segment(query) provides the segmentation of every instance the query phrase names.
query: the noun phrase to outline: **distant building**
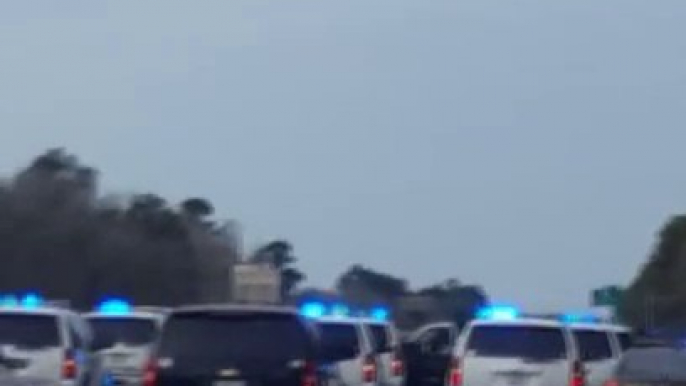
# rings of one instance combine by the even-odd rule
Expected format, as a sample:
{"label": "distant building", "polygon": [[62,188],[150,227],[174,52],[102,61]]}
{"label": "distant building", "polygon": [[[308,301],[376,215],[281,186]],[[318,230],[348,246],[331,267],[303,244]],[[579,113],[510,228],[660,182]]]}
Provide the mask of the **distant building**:
{"label": "distant building", "polygon": [[233,266],[233,301],[244,303],[264,303],[273,304],[281,302],[281,279],[279,271],[267,264],[245,263],[239,263]]}

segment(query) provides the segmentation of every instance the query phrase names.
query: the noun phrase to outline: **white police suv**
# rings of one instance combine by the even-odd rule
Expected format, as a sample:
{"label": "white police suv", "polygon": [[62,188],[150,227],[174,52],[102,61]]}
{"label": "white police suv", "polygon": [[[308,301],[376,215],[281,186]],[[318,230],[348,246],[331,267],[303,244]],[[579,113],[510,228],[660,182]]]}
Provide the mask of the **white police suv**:
{"label": "white police suv", "polygon": [[12,376],[20,378],[49,380],[64,386],[84,386],[97,385],[99,377],[96,360],[89,349],[92,335],[88,324],[76,313],[67,309],[45,305],[41,298],[33,293],[20,297],[9,295],[3,296],[0,302],[0,369]]}
{"label": "white police suv", "polygon": [[143,309],[132,308],[128,302],[118,299],[109,299],[100,304],[95,312],[84,314],[93,331],[93,348],[101,359],[103,369],[107,373],[109,382],[114,385],[142,385],[145,368],[151,357],[153,346],[159,336],[166,313],[164,309],[143,308]]}
{"label": "white police suv", "polygon": [[[377,307],[368,313],[358,312],[350,312],[347,306],[338,304],[328,307],[324,304],[316,302],[305,303],[301,308],[301,313],[312,321],[316,328],[319,338],[319,353],[335,383],[348,386],[396,386],[404,383],[404,367],[396,351],[398,347],[397,338],[391,324],[387,321],[388,311],[381,307]],[[358,317],[349,315],[358,313],[369,316]]]}
{"label": "white police suv", "polygon": [[575,340],[572,332],[565,323],[555,320],[519,317],[517,310],[511,307],[490,307],[480,311],[477,318],[468,324],[458,339],[446,378],[446,386],[480,385],[531,386],[584,386],[586,371],[579,357]]}
{"label": "white police suv", "polygon": [[401,350],[398,334],[393,323],[387,320],[387,312],[381,308],[373,310],[371,317],[362,320],[363,325],[366,327],[370,334],[375,353],[378,359],[378,371],[379,383],[384,386],[401,386],[405,384],[405,359]]}

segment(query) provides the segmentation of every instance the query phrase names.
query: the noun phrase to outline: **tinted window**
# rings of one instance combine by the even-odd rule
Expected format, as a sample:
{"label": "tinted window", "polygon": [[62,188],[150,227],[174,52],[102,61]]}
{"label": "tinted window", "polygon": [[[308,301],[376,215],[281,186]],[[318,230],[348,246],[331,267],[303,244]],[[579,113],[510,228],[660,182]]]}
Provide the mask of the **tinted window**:
{"label": "tinted window", "polygon": [[371,333],[375,352],[380,353],[387,353],[392,351],[392,345],[390,341],[389,336],[390,332],[387,326],[379,324],[369,324],[368,327]]}
{"label": "tinted window", "polygon": [[613,357],[612,350],[608,334],[606,332],[586,330],[574,330],[573,333],[577,342],[580,358],[583,361],[597,361],[609,359]]}
{"label": "tinted window", "polygon": [[324,322],[319,324],[322,355],[326,358],[337,360],[346,360],[355,358],[361,353],[357,327],[353,324],[333,323]]}
{"label": "tinted window", "polygon": [[427,330],[420,338],[419,343],[433,350],[435,350],[451,345],[451,333],[450,329],[442,327],[438,327]]}
{"label": "tinted window", "polygon": [[235,366],[258,370],[283,365],[290,361],[306,359],[311,347],[308,334],[298,318],[292,315],[259,313],[228,313],[198,312],[177,314],[170,317],[163,328],[160,344],[160,357],[173,359],[176,370],[208,371]]}
{"label": "tinted window", "polygon": [[61,342],[57,317],[49,315],[4,314],[0,314],[0,344],[11,345],[21,348],[30,349],[36,349],[61,346]]}
{"label": "tinted window", "polygon": [[157,338],[157,328],[155,322],[149,319],[135,318],[91,318],[90,322],[94,333],[94,337],[92,345],[94,350],[99,350],[111,347],[118,344],[133,346],[141,346],[150,344]]}
{"label": "tinted window", "polygon": [[618,365],[616,373],[617,378],[623,382],[634,382],[638,383],[645,382],[658,381],[665,384],[670,381],[686,382],[686,353],[672,348],[654,348],[636,349],[634,348],[627,351],[623,356]]}
{"label": "tinted window", "polygon": [[628,333],[618,333],[617,335],[620,346],[623,352],[629,349],[632,345],[632,338],[630,334]]}
{"label": "tinted window", "polygon": [[487,357],[518,358],[524,358],[536,360],[562,359],[566,357],[566,346],[563,331],[558,328],[519,326],[475,326],[469,335],[467,345],[468,355]]}

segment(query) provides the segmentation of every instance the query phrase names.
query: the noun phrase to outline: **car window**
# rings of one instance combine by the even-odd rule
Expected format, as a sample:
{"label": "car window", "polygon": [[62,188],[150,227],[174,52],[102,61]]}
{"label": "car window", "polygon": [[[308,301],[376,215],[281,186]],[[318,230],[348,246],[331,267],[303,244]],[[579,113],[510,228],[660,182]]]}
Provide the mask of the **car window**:
{"label": "car window", "polygon": [[248,368],[258,371],[275,366],[282,366],[289,361],[306,359],[312,350],[311,339],[305,327],[296,316],[283,314],[254,313],[186,312],[170,316],[163,327],[159,350],[160,358],[168,358],[174,361],[176,371],[211,371],[229,366]]}
{"label": "car window", "polygon": [[358,329],[356,325],[348,323],[320,322],[319,327],[322,357],[333,361],[348,360],[356,358],[361,353],[361,343],[359,339]]}
{"label": "car window", "polygon": [[577,343],[580,359],[583,361],[599,361],[613,358],[613,354],[609,338],[609,334],[603,331],[583,330],[574,330],[573,334]]}
{"label": "car window", "polygon": [[467,356],[510,358],[524,358],[532,360],[549,360],[566,358],[567,353],[563,329],[551,327],[523,326],[474,326],[467,339]]}
{"label": "car window", "polygon": [[62,346],[61,341],[58,318],[53,315],[4,314],[0,314],[0,345],[10,345],[22,349],[37,349],[57,347]]}
{"label": "car window", "polygon": [[118,344],[133,346],[143,346],[151,344],[157,337],[157,326],[155,321],[151,319],[139,318],[91,318],[89,321],[94,332],[93,349],[100,350],[111,347]]}
{"label": "car window", "polygon": [[616,369],[616,378],[622,382],[648,383],[652,381],[658,381],[665,384],[670,383],[667,381],[686,382],[686,355],[683,351],[671,348],[661,348],[633,348],[624,353]]}
{"label": "car window", "polygon": [[451,334],[449,328],[441,327],[436,327],[425,331],[419,338],[419,343],[424,347],[428,348],[433,351],[438,350],[447,346],[451,345]]}
{"label": "car window", "polygon": [[632,338],[631,334],[627,333],[618,333],[617,336],[620,346],[622,351],[625,351],[632,347]]}
{"label": "car window", "polygon": [[392,343],[390,340],[390,333],[388,325],[378,324],[369,324],[368,327],[371,333],[375,352],[380,353],[387,353],[393,351]]}

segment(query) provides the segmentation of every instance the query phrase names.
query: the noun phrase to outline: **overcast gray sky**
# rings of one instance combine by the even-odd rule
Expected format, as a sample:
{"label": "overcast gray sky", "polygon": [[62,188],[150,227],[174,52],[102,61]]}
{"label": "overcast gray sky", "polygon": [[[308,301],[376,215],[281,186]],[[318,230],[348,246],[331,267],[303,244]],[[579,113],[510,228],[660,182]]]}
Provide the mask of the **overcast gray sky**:
{"label": "overcast gray sky", "polygon": [[628,282],[644,259],[664,218],[686,208],[686,0],[550,0],[198,1],[117,1],[11,1],[0,7],[0,173],[8,174],[48,147],[62,144],[102,171],[106,189],[123,192],[153,191],[175,200],[198,194],[214,201],[220,215],[241,221],[249,246],[276,236],[292,240],[312,283],[324,286],[353,262],[407,277],[418,287],[451,276],[482,285],[496,298],[535,308],[584,306],[591,286]]}

